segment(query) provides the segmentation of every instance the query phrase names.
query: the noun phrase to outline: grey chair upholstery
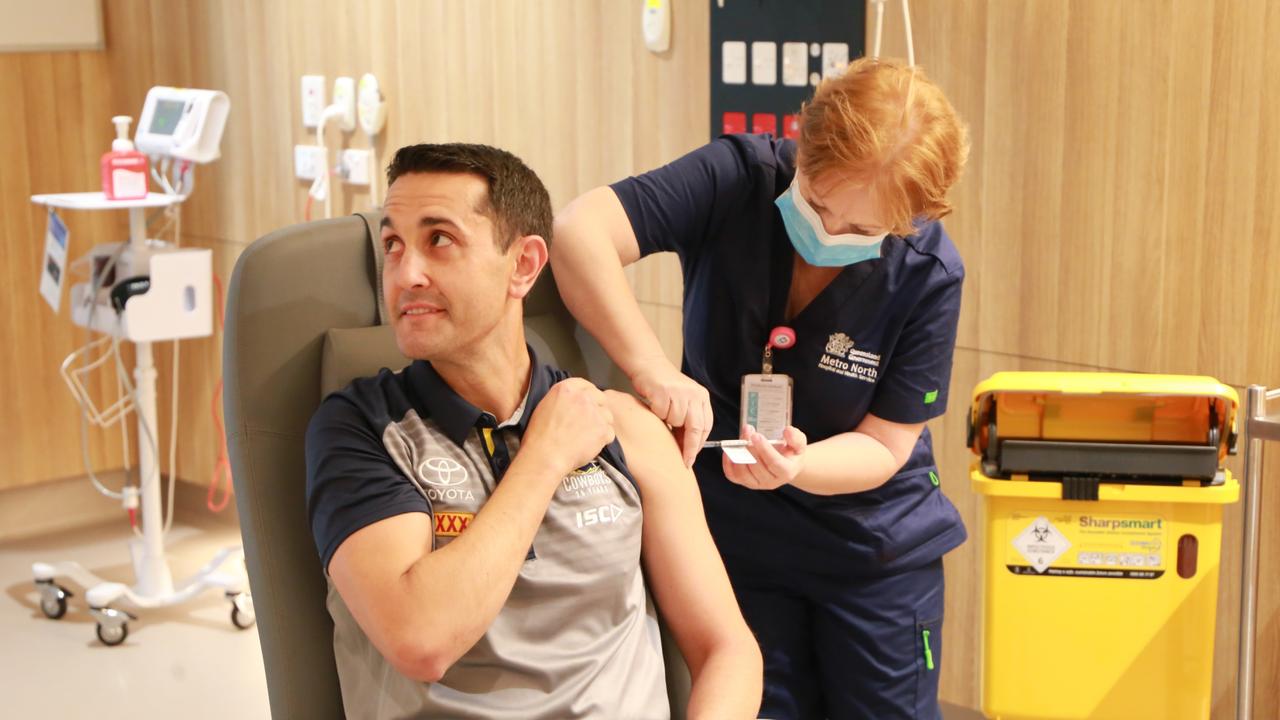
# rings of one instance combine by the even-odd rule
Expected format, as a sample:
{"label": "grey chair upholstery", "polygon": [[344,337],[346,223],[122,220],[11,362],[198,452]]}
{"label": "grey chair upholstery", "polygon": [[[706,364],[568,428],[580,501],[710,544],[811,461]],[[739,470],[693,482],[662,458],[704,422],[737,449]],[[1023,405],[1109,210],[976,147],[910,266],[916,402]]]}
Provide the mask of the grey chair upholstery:
{"label": "grey chair upholstery", "polygon": [[[244,547],[273,717],[319,719],[344,717],[332,647],[332,623],[325,605],[326,586],[305,513],[304,433],[324,393],[385,366],[397,369],[409,361],[399,354],[389,327],[380,326],[380,259],[374,245],[377,216],[355,215],[285,228],[257,240],[239,257],[228,291],[224,353],[226,431]],[[621,376],[596,343],[576,325],[561,303],[548,270],[525,302],[527,336],[538,355],[604,387],[620,387]],[[663,627],[673,717],[682,717],[689,689],[688,671]]]}

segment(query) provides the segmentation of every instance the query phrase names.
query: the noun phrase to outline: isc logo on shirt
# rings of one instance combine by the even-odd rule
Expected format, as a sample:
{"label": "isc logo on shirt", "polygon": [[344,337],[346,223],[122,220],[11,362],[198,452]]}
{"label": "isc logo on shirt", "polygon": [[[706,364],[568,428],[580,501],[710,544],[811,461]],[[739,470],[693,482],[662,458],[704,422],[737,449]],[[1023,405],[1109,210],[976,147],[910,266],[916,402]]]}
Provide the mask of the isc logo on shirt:
{"label": "isc logo on shirt", "polygon": [[582,528],[599,524],[612,523],[618,520],[623,514],[623,508],[610,503],[576,513],[577,527]]}

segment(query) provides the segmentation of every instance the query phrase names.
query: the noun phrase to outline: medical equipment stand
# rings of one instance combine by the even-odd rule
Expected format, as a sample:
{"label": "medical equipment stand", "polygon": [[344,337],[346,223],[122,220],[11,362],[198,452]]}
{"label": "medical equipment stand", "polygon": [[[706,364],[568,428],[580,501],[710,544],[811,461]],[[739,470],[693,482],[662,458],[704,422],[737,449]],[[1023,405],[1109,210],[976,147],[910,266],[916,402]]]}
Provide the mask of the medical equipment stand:
{"label": "medical equipment stand", "polygon": [[1261,504],[1261,478],[1264,440],[1280,441],[1280,413],[1268,415],[1268,403],[1280,398],[1280,388],[1268,390],[1262,386],[1252,385],[1247,390],[1246,419],[1245,494],[1242,570],[1241,619],[1239,643],[1237,702],[1237,720],[1252,720],[1255,642],[1256,632],[1259,527]]}
{"label": "medical equipment stand", "polygon": [[[243,550],[238,546],[223,548],[202,568],[175,588],[165,555],[157,435],[154,444],[143,440],[157,427],[156,378],[151,342],[135,341],[135,377],[141,495],[142,538],[132,538],[130,548],[136,581],[133,586],[104,581],[75,562],[34,563],[32,569],[41,597],[41,610],[52,620],[64,615],[69,591],[56,583],[54,578],[67,577],[85,588],[90,611],[97,621],[96,635],[105,645],[119,645],[128,635],[127,620],[136,618],[125,611],[109,606],[121,598],[138,608],[151,608],[182,604],[207,589],[221,588],[232,603],[231,622],[241,629],[253,626],[255,618],[244,572],[223,573],[220,568],[234,557],[243,569]],[[166,207],[182,201],[184,196],[150,193],[146,198],[122,201],[107,200],[101,192],[32,196],[32,202],[54,208],[89,210],[127,209],[129,213],[131,264],[124,277],[149,274],[145,209]],[[122,335],[127,327],[109,309],[89,329]]]}

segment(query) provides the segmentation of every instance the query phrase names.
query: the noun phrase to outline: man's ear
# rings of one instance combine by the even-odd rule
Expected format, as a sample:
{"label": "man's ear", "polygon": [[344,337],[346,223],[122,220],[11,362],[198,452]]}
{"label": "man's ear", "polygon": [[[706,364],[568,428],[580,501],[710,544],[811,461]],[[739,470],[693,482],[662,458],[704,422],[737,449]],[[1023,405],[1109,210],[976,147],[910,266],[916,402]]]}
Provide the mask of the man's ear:
{"label": "man's ear", "polygon": [[549,253],[546,240],[538,235],[518,236],[510,250],[514,255],[514,270],[510,280],[509,294],[516,299],[524,299],[532,289],[541,272],[548,263]]}

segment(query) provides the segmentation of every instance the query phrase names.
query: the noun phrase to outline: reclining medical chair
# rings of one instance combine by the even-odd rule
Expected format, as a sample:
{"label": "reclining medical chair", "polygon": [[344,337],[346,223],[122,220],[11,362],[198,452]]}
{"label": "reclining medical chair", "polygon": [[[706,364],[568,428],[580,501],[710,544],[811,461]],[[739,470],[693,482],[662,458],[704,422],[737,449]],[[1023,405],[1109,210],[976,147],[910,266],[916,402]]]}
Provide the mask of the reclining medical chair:
{"label": "reclining medical chair", "polygon": [[[370,213],[288,227],[257,240],[239,257],[228,292],[224,352],[226,432],[245,554],[265,669],[273,718],[320,720],[344,717],[332,645],[333,626],[325,604],[326,583],[309,528],[305,505],[304,435],[309,420],[322,398],[357,377],[375,374],[382,366],[398,370],[410,362],[399,353],[382,305],[379,215]],[[525,302],[527,340],[541,358],[607,388],[626,381],[562,306],[549,268]],[[683,718],[689,691],[688,671],[664,625],[663,640],[673,718]]]}

